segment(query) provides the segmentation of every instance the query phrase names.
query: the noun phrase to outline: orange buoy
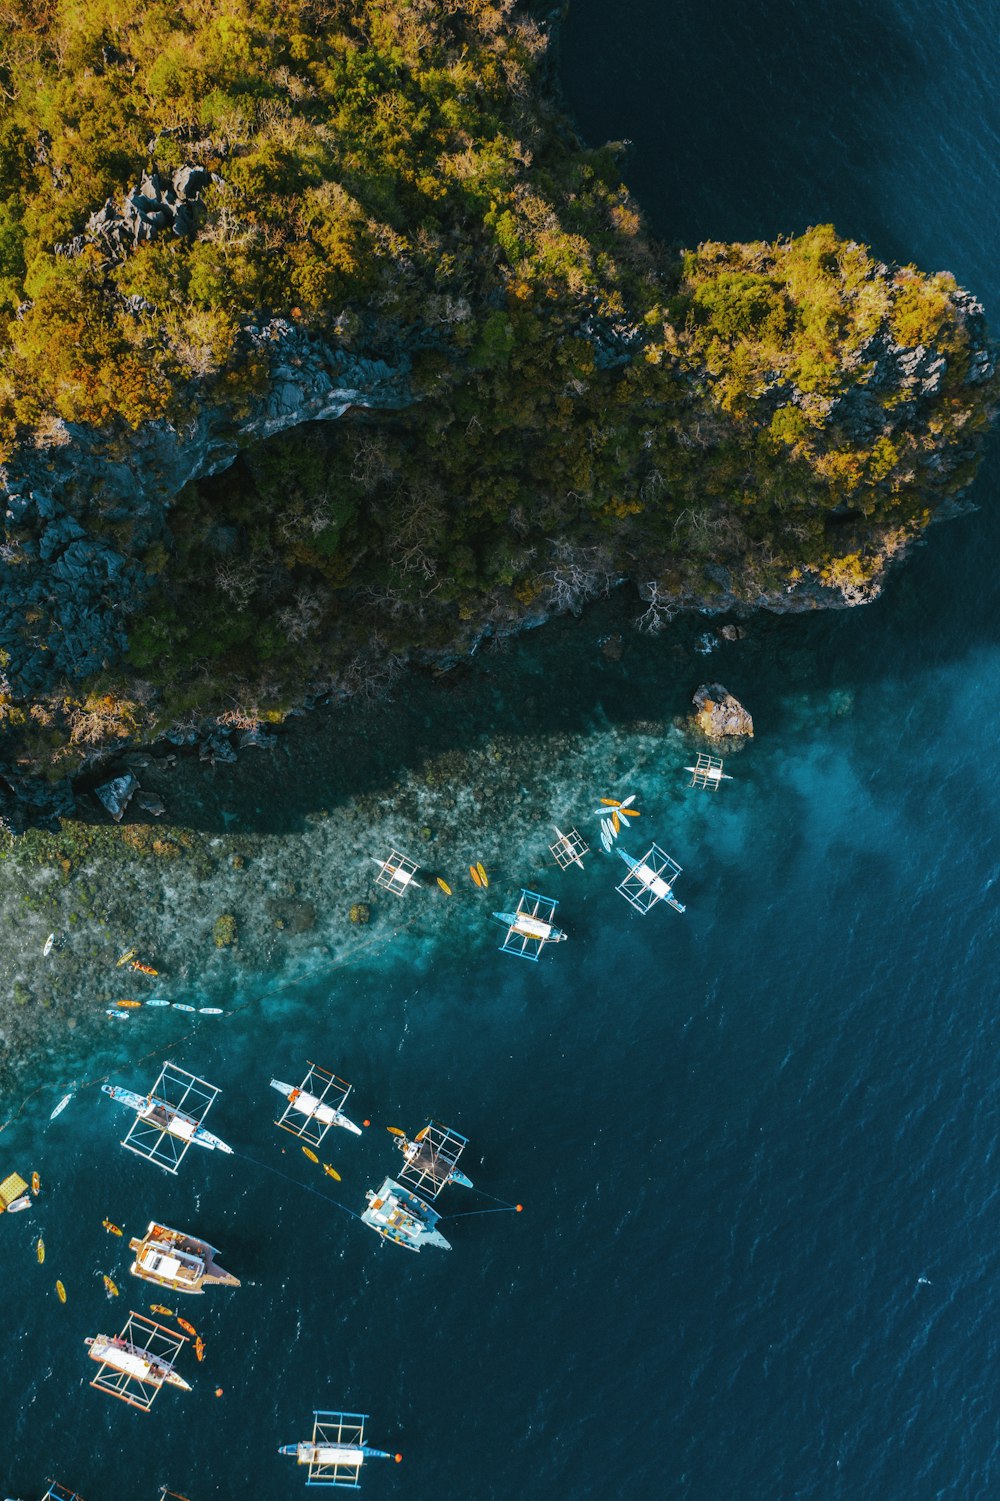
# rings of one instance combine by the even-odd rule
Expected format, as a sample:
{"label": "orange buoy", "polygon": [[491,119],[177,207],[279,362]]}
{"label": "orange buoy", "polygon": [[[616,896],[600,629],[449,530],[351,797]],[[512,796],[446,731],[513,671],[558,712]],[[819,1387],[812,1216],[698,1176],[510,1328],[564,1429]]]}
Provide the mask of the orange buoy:
{"label": "orange buoy", "polygon": [[363,1119],[363,1127],[370,1127],[371,1123],[369,1119]]}
{"label": "orange buoy", "polygon": [[224,1389],[220,1387],[215,1389],[215,1395],[217,1398],[223,1396]]}
{"label": "orange buoy", "polygon": [[517,1213],[523,1212],[523,1204],[516,1204],[515,1209]]}
{"label": "orange buoy", "polygon": [[394,1459],[397,1464],[402,1462],[403,1457],[401,1453],[397,1453],[394,1455]]}

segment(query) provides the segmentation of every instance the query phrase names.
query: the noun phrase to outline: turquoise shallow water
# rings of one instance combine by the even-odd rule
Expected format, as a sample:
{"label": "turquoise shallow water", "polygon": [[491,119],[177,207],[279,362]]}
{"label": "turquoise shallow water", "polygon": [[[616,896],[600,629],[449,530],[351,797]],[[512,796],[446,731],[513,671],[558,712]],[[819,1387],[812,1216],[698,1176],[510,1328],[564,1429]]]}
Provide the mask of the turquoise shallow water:
{"label": "turquoise shallow water", "polygon": [[[490,863],[491,893],[476,894],[456,864],[452,905],[415,892],[397,922],[379,909],[368,948],[317,944],[259,967],[211,967],[202,992],[231,1011],[186,1030],[175,1013],[144,1011],[73,1053],[26,1063],[26,1086],[52,1078],[0,1138],[0,1164],[39,1170],[46,1188],[34,1214],[0,1220],[7,1326],[0,1393],[2,1493],[32,1501],[52,1474],[88,1497],[152,1498],[163,1483],[193,1499],[299,1494],[300,1478],[276,1448],[307,1434],[313,1405],[370,1411],[370,1440],[406,1457],[366,1473],[366,1494],[414,1501],[655,1496],[715,1499],[989,1497],[1000,1482],[995,1404],[998,1193],[997,839],[998,584],[995,456],[977,484],[978,513],[933,534],[875,607],[842,615],[752,622],[748,639],[699,656],[695,639],[711,622],[685,622],[655,643],[633,636],[624,602],[532,635],[448,685],[413,689],[399,771],[446,742],[471,749],[440,788],[437,824],[490,822],[488,757],[470,755],[492,733],[532,754]],[[587,134],[634,137],[636,184],[665,234],[771,233],[828,217],[887,253],[950,267],[997,306],[992,93],[996,44],[989,8],[926,0],[882,5],[598,6],[576,0],[563,49],[565,84]],[[332,1142],[336,1198],[351,1209],[397,1160],[384,1126],[415,1127],[432,1113],[470,1136],[469,1173],[488,1193],[524,1203],[526,1212],[454,1218],[451,1252],[408,1257],[308,1191],[328,1183],[274,1127],[270,1073],[289,1079],[308,1056],[350,1078],[370,1131]],[[105,1214],[133,1233],[154,1216],[205,1234],[245,1286],[188,1301],[209,1348],[190,1395],[166,1391],[147,1418],[90,1391],[83,1339],[139,1306],[124,1246],[100,1228]],[[91,1087],[49,1124],[66,1079],[108,1075],[141,1089],[168,1056],[222,1086],[210,1123],[241,1155],[190,1154],[176,1183],[117,1147],[126,1117]],[[686,912],[635,917],[613,890],[620,863],[597,855],[584,873],[544,871],[546,822],[585,821],[598,795],[637,789],[646,832],[679,859]],[[757,738],[728,767],[736,779],[712,798],[684,788],[689,748],[671,725],[699,680],[722,679],[754,712]],[[534,967],[498,955],[486,913],[523,883],[556,895],[571,940]],[[204,786],[203,824],[265,819],[269,793],[217,778]],[[291,819],[274,837],[322,909],[319,826]],[[350,805],[335,754],[309,761],[310,800]],[[452,1190],[444,1211],[489,1207],[491,1201]],[[597,642],[620,630],[623,660],[609,663]],[[370,852],[360,823],[353,850],[360,869]],[[123,1296],[105,1300],[100,1273],[113,1275]]]}

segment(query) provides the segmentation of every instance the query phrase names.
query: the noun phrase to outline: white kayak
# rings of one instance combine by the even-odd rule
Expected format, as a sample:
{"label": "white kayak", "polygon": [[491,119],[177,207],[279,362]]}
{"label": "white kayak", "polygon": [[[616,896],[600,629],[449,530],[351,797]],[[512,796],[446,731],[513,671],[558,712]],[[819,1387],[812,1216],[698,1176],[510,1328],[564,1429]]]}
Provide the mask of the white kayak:
{"label": "white kayak", "polygon": [[72,1092],[65,1095],[60,1101],[51,1113],[49,1119],[54,1120],[69,1104],[73,1097]]}
{"label": "white kayak", "polygon": [[51,952],[55,942],[55,933],[49,933],[42,950],[43,957],[47,957]]}

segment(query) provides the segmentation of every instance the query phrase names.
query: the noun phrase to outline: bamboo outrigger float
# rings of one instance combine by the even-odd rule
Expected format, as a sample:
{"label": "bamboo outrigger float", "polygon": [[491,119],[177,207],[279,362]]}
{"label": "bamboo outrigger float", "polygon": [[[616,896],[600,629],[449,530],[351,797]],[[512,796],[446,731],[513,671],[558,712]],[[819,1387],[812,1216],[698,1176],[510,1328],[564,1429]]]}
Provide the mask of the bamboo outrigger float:
{"label": "bamboo outrigger float", "polygon": [[144,1236],[129,1240],[129,1247],[136,1255],[129,1270],[132,1275],[180,1293],[203,1294],[205,1285],[240,1286],[239,1280],[215,1264],[214,1257],[218,1252],[208,1242],[151,1221]]}
{"label": "bamboo outrigger float", "polygon": [[681,914],[687,909],[672,894],[672,883],[681,872],[681,867],[654,843],[641,861],[636,859],[620,848],[616,851],[628,867],[628,874],[616,888],[637,911],[644,914],[661,901],[665,901]]}
{"label": "bamboo outrigger float", "polygon": [[494,912],[491,917],[508,929],[500,951],[537,962],[545,944],[565,941],[568,935],[553,924],[552,919],[559,901],[522,889],[515,912]]}
{"label": "bamboo outrigger float", "polygon": [[401,1132],[395,1140],[406,1161],[399,1175],[400,1181],[410,1186],[426,1200],[433,1201],[449,1183],[472,1188],[472,1182],[457,1166],[460,1157],[468,1143],[468,1139],[435,1121],[430,1121],[411,1141]]}
{"label": "bamboo outrigger float", "polygon": [[368,1415],[326,1411],[314,1411],[314,1426],[311,1440],[279,1447],[279,1454],[294,1457],[297,1464],[309,1466],[305,1485],[350,1488],[359,1488],[362,1468],[365,1461],[372,1458],[401,1460],[402,1457],[366,1445],[364,1429]]}
{"label": "bamboo outrigger float", "polygon": [[319,1145],[330,1127],[335,1125],[361,1136],[361,1128],[342,1113],[342,1108],[351,1092],[352,1086],[326,1070],[318,1067],[310,1061],[307,1075],[300,1086],[294,1087],[272,1078],[269,1085],[287,1098],[285,1110],[274,1123],[315,1147]]}
{"label": "bamboo outrigger float", "polygon": [[683,769],[691,773],[691,780],[688,786],[717,791],[722,780],[733,780],[732,776],[723,772],[724,763],[722,759],[706,753],[698,753],[695,766],[688,766]]}
{"label": "bamboo outrigger float", "polygon": [[89,1358],[98,1362],[100,1369],[91,1386],[144,1411],[148,1411],[160,1390],[167,1384],[188,1392],[191,1386],[172,1369],[177,1355],[187,1340],[186,1336],[132,1311],[120,1335],[114,1337],[101,1334],[87,1339]]}
{"label": "bamboo outrigger float", "polygon": [[416,862],[393,849],[387,859],[381,861],[376,857],[371,857],[379,867],[379,872],[375,878],[375,884],[402,897],[410,885],[420,888],[420,883],[416,878],[418,867]]}
{"label": "bamboo outrigger float", "polygon": [[386,1240],[416,1252],[428,1245],[451,1250],[451,1245],[436,1227],[441,1215],[422,1199],[387,1176],[378,1190],[367,1190],[368,1207],[361,1215],[362,1221]]}
{"label": "bamboo outrigger float", "polygon": [[221,1091],[216,1087],[167,1061],[150,1093],[144,1096],[116,1085],[102,1084],[102,1091],[117,1102],[136,1112],[136,1118],[122,1142],[123,1146],[175,1175],[191,1144],[232,1155],[232,1148],[204,1128],[204,1120]]}

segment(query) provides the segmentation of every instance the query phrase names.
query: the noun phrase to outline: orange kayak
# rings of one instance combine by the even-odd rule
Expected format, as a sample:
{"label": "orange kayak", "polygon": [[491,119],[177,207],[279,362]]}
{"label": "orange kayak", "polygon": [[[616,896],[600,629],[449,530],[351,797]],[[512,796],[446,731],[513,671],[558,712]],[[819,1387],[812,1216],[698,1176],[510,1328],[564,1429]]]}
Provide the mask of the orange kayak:
{"label": "orange kayak", "polygon": [[37,1195],[40,1191],[40,1177],[37,1172],[33,1172],[31,1176],[31,1190],[34,1195]]}
{"label": "orange kayak", "polygon": [[478,887],[482,887],[482,881],[476,866],[471,866],[470,864],[469,871],[470,875],[475,885]]}
{"label": "orange kayak", "polygon": [[204,1360],[205,1346],[204,1341],[199,1335],[195,1341],[195,1354],[198,1361],[200,1362]]}
{"label": "orange kayak", "polygon": [[124,1009],[133,1009],[141,1007],[142,1002],[132,999],[120,999],[114,1003],[116,1007]]}
{"label": "orange kayak", "polygon": [[178,1317],[177,1322],[180,1327],[191,1336],[197,1339],[198,1337],[197,1331],[194,1326],[183,1318]]}
{"label": "orange kayak", "polygon": [[158,971],[154,968],[138,961],[133,961],[130,966],[136,971],[151,976],[158,976]]}

